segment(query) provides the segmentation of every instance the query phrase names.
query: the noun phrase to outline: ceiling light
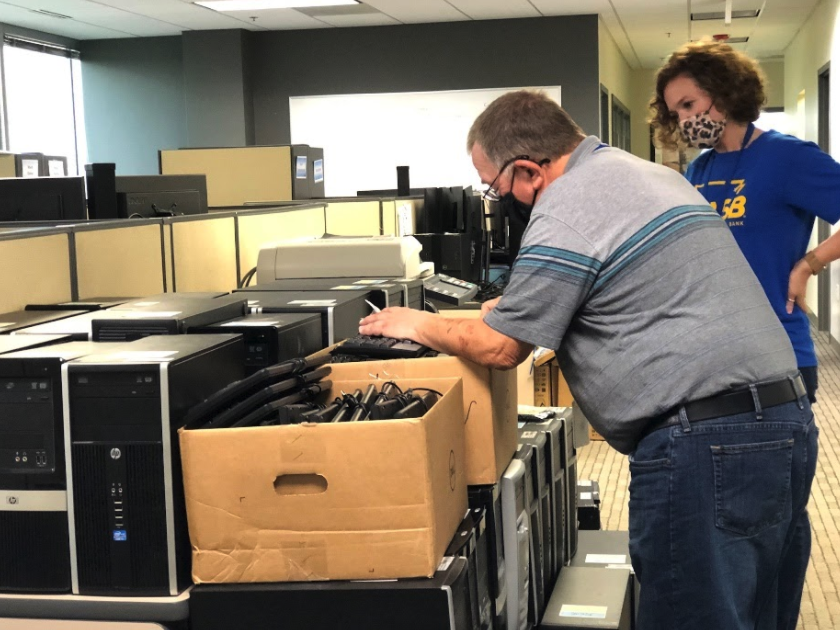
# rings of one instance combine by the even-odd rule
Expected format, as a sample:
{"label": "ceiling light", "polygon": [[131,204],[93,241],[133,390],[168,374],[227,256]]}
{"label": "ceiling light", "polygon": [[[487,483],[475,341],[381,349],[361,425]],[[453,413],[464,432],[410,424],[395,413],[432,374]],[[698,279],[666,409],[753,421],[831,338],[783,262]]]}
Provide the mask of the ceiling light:
{"label": "ceiling light", "polygon": [[300,8],[359,4],[358,0],[202,0],[194,3],[221,12],[250,11],[277,9]]}
{"label": "ceiling light", "polygon": [[[724,11],[717,12],[691,13],[691,21],[716,20],[725,20],[726,16],[726,12]],[[738,11],[731,11],[730,19],[753,18],[757,18],[761,10],[740,10]]]}
{"label": "ceiling light", "polygon": [[60,19],[71,19],[70,16],[42,9],[28,9],[32,12],[47,16]]}

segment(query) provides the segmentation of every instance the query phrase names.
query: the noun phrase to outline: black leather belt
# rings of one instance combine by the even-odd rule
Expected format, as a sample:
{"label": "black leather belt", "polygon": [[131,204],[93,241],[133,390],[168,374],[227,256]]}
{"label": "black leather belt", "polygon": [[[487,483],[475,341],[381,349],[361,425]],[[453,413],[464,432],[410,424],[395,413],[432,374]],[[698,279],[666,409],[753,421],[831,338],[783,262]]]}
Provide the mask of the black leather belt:
{"label": "black leather belt", "polygon": [[[705,398],[687,403],[684,406],[688,423],[694,423],[753,411],[757,408],[750,388]],[[762,409],[794,401],[807,394],[801,375],[797,373],[793,379],[784,379],[756,386],[759,401]],[[679,411],[680,406],[653,419],[645,429],[640,437],[644,437],[652,432],[663,428],[680,425]]]}

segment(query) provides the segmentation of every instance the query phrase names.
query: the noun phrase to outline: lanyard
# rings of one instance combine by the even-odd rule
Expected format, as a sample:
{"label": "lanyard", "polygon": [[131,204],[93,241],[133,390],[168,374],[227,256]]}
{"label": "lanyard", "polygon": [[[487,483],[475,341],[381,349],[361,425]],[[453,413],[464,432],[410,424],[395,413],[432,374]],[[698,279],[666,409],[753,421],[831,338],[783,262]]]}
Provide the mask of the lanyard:
{"label": "lanyard", "polygon": [[[741,144],[737,160],[728,180],[731,181],[737,173],[743,153],[750,141],[755,130],[754,124],[752,122],[748,124],[746,132]],[[711,149],[712,154],[707,161],[703,171],[704,186],[708,188],[708,185],[710,180],[712,164],[718,152],[713,149]]]}

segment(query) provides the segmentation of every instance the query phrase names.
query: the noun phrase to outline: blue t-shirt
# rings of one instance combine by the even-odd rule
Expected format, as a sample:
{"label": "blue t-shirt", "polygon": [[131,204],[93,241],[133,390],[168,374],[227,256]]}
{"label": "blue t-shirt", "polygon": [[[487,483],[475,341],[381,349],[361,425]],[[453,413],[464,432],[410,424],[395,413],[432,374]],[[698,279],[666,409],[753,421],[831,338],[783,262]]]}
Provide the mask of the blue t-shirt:
{"label": "blue t-shirt", "polygon": [[786,312],[790,271],[806,252],[816,216],[833,224],[840,219],[840,165],[816,145],[775,131],[763,132],[744,150],[721,153],[711,150],[704,152],[689,166],[686,176],[725,220],[765,291],[773,308],[791,339],[799,367],[816,366],[817,362],[806,313],[795,305],[792,315]]}

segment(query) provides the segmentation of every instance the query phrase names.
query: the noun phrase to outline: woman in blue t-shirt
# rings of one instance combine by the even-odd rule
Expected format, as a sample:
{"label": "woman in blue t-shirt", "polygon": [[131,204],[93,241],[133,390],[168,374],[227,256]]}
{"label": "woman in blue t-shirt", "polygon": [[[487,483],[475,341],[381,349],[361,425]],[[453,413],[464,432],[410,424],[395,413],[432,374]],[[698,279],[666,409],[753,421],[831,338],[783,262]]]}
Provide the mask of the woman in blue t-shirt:
{"label": "woman in blue t-shirt", "polygon": [[755,61],[724,43],[703,41],[685,45],[670,56],[657,75],[655,93],[650,103],[659,141],[667,148],[681,143],[705,150],[689,167],[686,176],[723,217],[758,278],[790,338],[812,403],[817,389],[817,361],[806,311],[805,295],[808,279],[840,256],[840,231],[806,253],[816,216],[833,224],[840,219],[840,165],[815,145],[775,131],[762,131],[753,124],[766,100],[763,75]]}

